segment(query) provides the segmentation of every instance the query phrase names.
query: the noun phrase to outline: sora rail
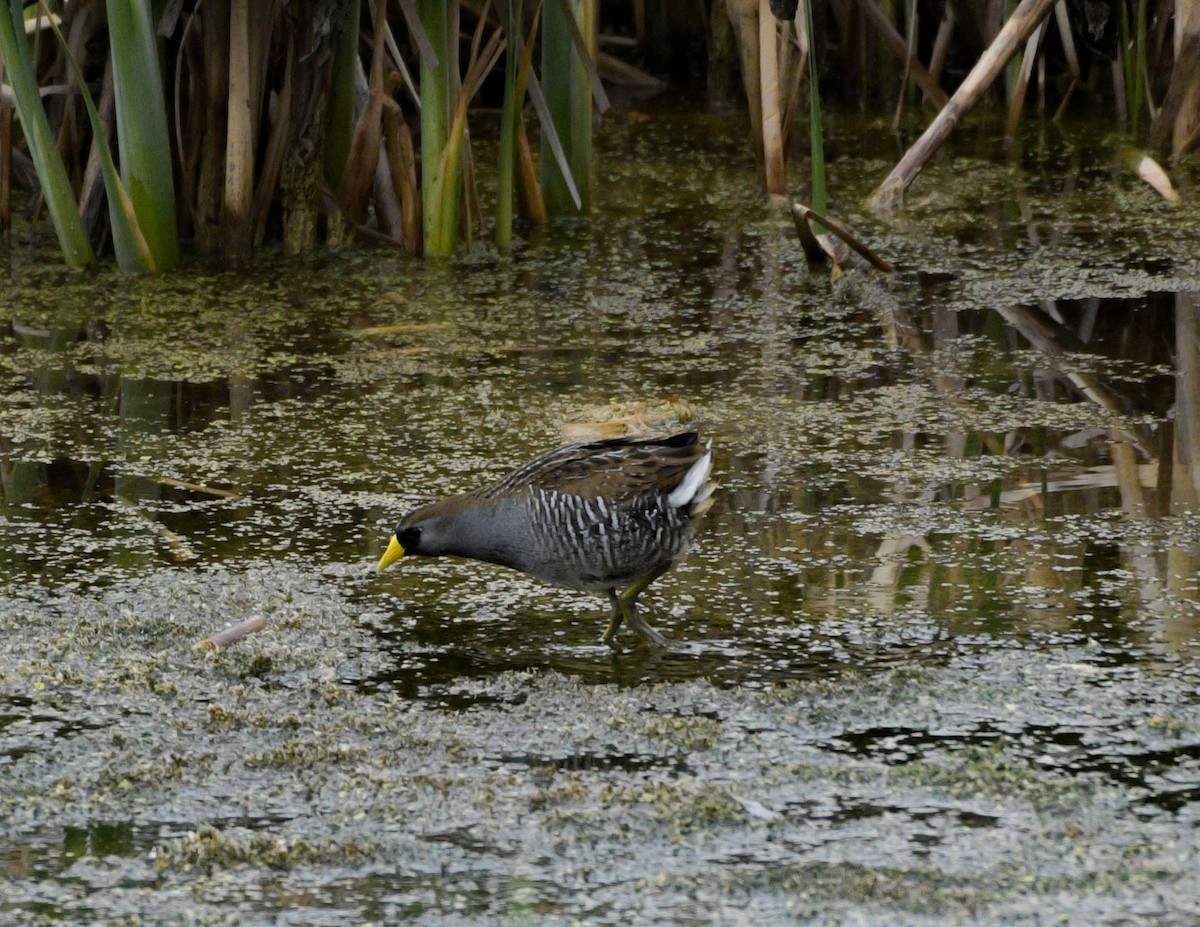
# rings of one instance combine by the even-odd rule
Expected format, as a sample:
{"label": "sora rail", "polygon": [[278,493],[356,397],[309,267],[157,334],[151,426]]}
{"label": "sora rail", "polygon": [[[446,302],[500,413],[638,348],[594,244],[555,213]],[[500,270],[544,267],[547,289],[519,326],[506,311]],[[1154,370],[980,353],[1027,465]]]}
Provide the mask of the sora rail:
{"label": "sora rail", "polygon": [[611,645],[623,621],[652,645],[666,646],[668,640],[639,615],[636,599],[650,583],[668,571],[689,546],[694,522],[712,506],[712,446],[701,446],[697,432],[686,432],[663,438],[621,438],[569,445],[541,455],[498,482],[467,493],[443,497],[403,516],[377,568],[381,571],[405,555],[456,556],[502,565],[563,587],[606,594],[612,606],[612,617],[602,639]]}

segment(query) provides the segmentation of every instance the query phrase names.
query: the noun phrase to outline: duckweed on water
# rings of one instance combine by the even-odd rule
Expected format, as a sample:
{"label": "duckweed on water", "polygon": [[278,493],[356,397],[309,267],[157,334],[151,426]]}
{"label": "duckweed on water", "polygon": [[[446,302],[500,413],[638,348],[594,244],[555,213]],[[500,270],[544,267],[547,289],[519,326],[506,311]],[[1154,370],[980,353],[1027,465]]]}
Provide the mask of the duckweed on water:
{"label": "duckweed on water", "polygon": [[209,827],[150,851],[148,855],[160,876],[170,872],[185,874],[195,872],[211,874],[215,871],[240,868],[247,869],[290,869],[299,865],[325,863],[343,865],[363,860],[367,854],[354,845],[335,845],[315,846],[300,838],[284,839],[239,828],[222,831]]}
{"label": "duckweed on water", "polygon": [[[1200,739],[1193,669],[1151,679],[1096,659],[1085,649],[1060,647],[1050,656],[962,641],[948,664],[855,675],[750,694],[692,682],[628,689],[578,683],[545,671],[498,675],[459,686],[480,707],[463,712],[430,711],[395,700],[388,690],[339,686],[342,697],[326,699],[326,666],[335,679],[361,677],[375,648],[347,621],[334,590],[304,592],[303,574],[262,571],[257,579],[288,590],[298,624],[273,627],[239,645],[273,654],[275,671],[269,680],[254,680],[165,627],[151,644],[159,659],[109,656],[76,638],[68,649],[80,660],[112,660],[114,683],[90,700],[97,727],[62,733],[2,812],[9,835],[33,834],[50,819],[65,827],[125,815],[140,837],[127,863],[94,873],[93,915],[122,896],[116,880],[160,879],[163,918],[180,911],[173,887],[213,890],[251,918],[282,900],[279,872],[291,886],[344,879],[364,864],[397,879],[465,863],[494,876],[534,862],[556,891],[556,909],[579,916],[598,900],[623,917],[654,917],[659,897],[685,897],[692,885],[706,884],[712,906],[740,905],[750,890],[765,916],[780,916],[798,896],[823,905],[881,904],[900,910],[926,910],[931,883],[954,886],[954,896],[996,916],[1024,897],[1015,889],[1030,875],[1060,887],[1064,906],[1096,887],[1120,897],[1135,875],[1090,876],[1096,855],[1059,860],[1056,845],[1029,838],[985,869],[947,867],[947,860],[978,858],[976,825],[927,816],[929,806],[997,817],[997,826],[1036,836],[1032,823],[1075,829],[1080,844],[1138,851],[1124,863],[1181,890],[1191,875],[1181,857],[1146,850],[1141,829],[1129,825],[1128,785],[1103,773],[1105,757],[1134,757],[1129,747],[1094,743],[1095,773],[1079,782],[1072,754],[1054,754],[1054,729],[1076,725],[1084,703],[1096,729],[1130,731],[1157,757]],[[5,634],[6,692],[26,692],[40,715],[94,691],[92,678],[59,673],[50,686],[32,656],[42,646],[27,636]],[[494,761],[501,750],[543,756],[643,757],[637,762],[590,763],[550,774]],[[1002,747],[999,733],[984,747],[961,747],[962,732],[1034,719],[1016,754]],[[219,575],[176,606],[186,614],[215,592],[217,606],[238,596],[239,578]],[[826,894],[819,866],[860,873],[863,896]],[[945,847],[936,866],[920,862],[913,837],[927,832]],[[69,602],[46,602],[45,617],[68,625],[81,620]],[[179,590],[169,583],[133,593],[144,607]],[[644,884],[646,859],[654,859],[654,897],[622,886]],[[910,760],[895,763],[897,731],[918,751]],[[479,909],[492,918],[507,904],[503,890]],[[214,818],[217,823],[164,839],[157,834]],[[746,811],[748,801],[780,817],[767,823]],[[578,894],[580,865],[588,868],[588,903]],[[173,689],[147,683],[156,671],[169,673]],[[149,741],[163,757],[152,761],[142,749]],[[336,795],[336,815],[321,812]]]}

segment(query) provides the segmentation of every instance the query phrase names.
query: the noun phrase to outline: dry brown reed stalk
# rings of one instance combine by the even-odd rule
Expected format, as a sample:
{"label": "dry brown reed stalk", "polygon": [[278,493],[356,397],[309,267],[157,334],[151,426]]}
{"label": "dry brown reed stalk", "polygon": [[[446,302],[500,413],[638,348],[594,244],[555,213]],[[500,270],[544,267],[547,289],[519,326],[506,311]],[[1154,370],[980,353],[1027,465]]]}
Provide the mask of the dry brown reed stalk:
{"label": "dry brown reed stalk", "polygon": [[[786,163],[790,148],[790,133],[796,115],[802,103],[800,89],[809,61],[812,43],[803,32],[801,13],[795,19],[779,20],[772,14],[768,0],[727,0],[726,7],[738,53],[743,83],[749,108],[751,131],[750,140],[761,188],[771,196],[783,196],[786,192]],[[801,54],[794,54],[796,46]]]}
{"label": "dry brown reed stalk", "polygon": [[935,105],[944,106],[948,99],[946,93],[925,67],[914,55],[910,54],[909,44],[879,7],[876,0],[860,0],[860,7],[869,22],[900,61],[905,62],[913,79]]}
{"label": "dry brown reed stalk", "polygon": [[1006,139],[1014,139],[1017,133],[1031,75],[1038,56],[1038,49],[1044,30],[1044,23],[1039,23],[1027,41],[1018,74],[1013,88],[1005,130]]}
{"label": "dry brown reed stalk", "polygon": [[230,0],[229,47],[229,87],[224,175],[225,179],[222,218],[224,260],[227,267],[238,268],[249,260],[252,241],[251,215],[253,202],[254,150],[255,127],[253,121],[251,62],[251,19],[248,0]]}
{"label": "dry brown reed stalk", "polygon": [[359,117],[353,134],[350,151],[342,176],[337,196],[340,207],[350,222],[356,225],[365,224],[370,199],[380,155],[382,138],[382,119],[385,91],[384,65],[387,0],[377,0],[373,29],[372,52],[367,105]]}
{"label": "dry brown reed stalk", "polygon": [[1180,0],[1182,19],[1177,15],[1175,41],[1175,59],[1169,85],[1161,107],[1151,126],[1151,143],[1154,147],[1170,151],[1173,157],[1177,157],[1194,148],[1200,136],[1200,2],[1196,0]]}
{"label": "dry brown reed stalk", "polygon": [[962,117],[988,89],[1007,64],[1054,6],[1055,0],[1021,0],[1020,4],[972,70],[932,123],[870,197],[871,204],[884,209],[893,207],[913,180],[944,142]]}

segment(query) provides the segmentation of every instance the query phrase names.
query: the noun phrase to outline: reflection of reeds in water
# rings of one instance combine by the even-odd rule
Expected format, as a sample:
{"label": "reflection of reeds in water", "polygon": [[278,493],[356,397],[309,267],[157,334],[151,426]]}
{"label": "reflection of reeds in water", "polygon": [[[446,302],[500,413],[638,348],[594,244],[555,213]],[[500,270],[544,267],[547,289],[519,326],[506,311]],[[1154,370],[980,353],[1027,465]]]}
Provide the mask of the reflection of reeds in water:
{"label": "reflection of reeds in water", "polygon": [[[1080,312],[1080,335],[1068,350],[1063,341],[1073,338],[1060,307],[1053,310],[1060,323],[1027,306],[995,310],[1022,342],[1035,349],[1050,378],[1040,382],[1056,392],[1039,401],[1084,402],[1097,407],[1097,422],[1115,422],[1078,433],[1043,428],[1034,448],[1021,433],[958,432],[941,435],[941,451],[950,458],[1036,453],[1031,462],[1007,468],[1008,475],[991,485],[968,483],[916,489],[900,476],[888,495],[894,505],[853,525],[783,519],[770,543],[771,549],[849,550],[874,537],[872,553],[847,557],[849,563],[875,563],[865,573],[841,569],[832,563],[806,570],[801,584],[807,612],[846,608],[855,603],[886,615],[914,607],[952,616],[967,602],[966,612],[978,617],[981,595],[1009,620],[1021,613],[1040,626],[1088,627],[1100,598],[1104,610],[1117,610],[1151,641],[1187,640],[1200,626],[1198,576],[1200,547],[1185,521],[1176,536],[1168,529],[1146,532],[1144,519],[1158,514],[1195,515],[1200,507],[1200,445],[1196,403],[1200,393],[1200,299],[1181,293],[1173,306],[1175,387],[1173,409],[1146,405],[1145,393],[1114,387],[1103,374],[1085,370],[1086,342],[1098,336],[1096,312]],[[911,357],[923,383],[952,407],[966,402],[967,379],[938,361],[951,353],[961,322],[960,314],[933,308],[934,324],[922,324],[887,294],[871,297],[885,341]],[[1094,577],[1084,578],[1096,553],[1113,550],[1116,592],[1098,594]],[[1141,338],[1120,338],[1118,325],[1103,334],[1142,352],[1132,359],[1148,365],[1162,362],[1145,346],[1163,343],[1143,332]],[[1098,536],[1092,537],[1072,519],[1112,518]],[[1011,370],[1015,390],[1026,390],[1026,370]],[[1154,433],[1139,421],[1149,417],[1160,420]],[[1126,326],[1136,325],[1136,314],[1121,314]]]}
{"label": "reflection of reeds in water", "polygon": [[[112,444],[91,447],[98,459],[65,459],[60,448],[84,439],[88,428],[73,417],[62,417],[17,442],[0,436],[0,515],[19,515],[22,509],[86,506],[99,500],[115,502],[105,520],[105,533],[117,543],[105,543],[109,565],[122,570],[150,561],[160,552],[177,563],[198,558],[191,539],[163,524],[159,511],[164,489],[186,496],[227,500],[241,497],[236,491],[207,486],[200,482],[177,479],[163,474],[146,449],[169,431],[183,403],[182,388],[167,380],[126,377],[114,372],[94,378],[76,373],[67,354],[83,333],[69,324],[55,330],[23,328],[22,343],[26,349],[46,352],[46,363],[33,377],[33,391],[47,410],[57,407],[66,395],[76,399],[94,390],[116,418]],[[43,557],[44,551],[23,551],[20,556]]]}
{"label": "reflection of reeds in water", "polygon": [[1186,292],[1175,295],[1175,332],[1176,388],[1174,414],[1174,452],[1171,477],[1170,511],[1174,513],[1193,512],[1200,510],[1200,298],[1194,293]]}

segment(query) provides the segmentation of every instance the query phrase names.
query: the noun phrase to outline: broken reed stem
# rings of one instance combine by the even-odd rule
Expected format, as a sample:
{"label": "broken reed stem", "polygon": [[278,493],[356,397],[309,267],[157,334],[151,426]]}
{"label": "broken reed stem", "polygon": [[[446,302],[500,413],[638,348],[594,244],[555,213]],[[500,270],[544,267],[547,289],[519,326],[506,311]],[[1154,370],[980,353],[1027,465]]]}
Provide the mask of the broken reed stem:
{"label": "broken reed stem", "polygon": [[202,642],[200,646],[205,649],[218,650],[227,648],[239,642],[249,635],[265,628],[269,620],[263,616],[255,616],[217,632]]}
{"label": "broken reed stem", "polygon": [[[794,221],[799,232],[801,222],[807,225],[812,232],[811,227],[814,222],[842,241],[874,268],[883,272],[891,273],[896,271],[896,267],[869,247],[843,226],[815,210],[800,203],[793,203],[791,209]],[[805,237],[801,231],[802,244]],[[815,231],[811,236],[816,239]]]}
{"label": "broken reed stem", "polygon": [[869,198],[869,202],[877,208],[892,208],[932,156],[942,145],[958,123],[992,84],[1008,62],[1051,10],[1056,0],[1023,0],[994,40],[957,90],[923,134]]}

